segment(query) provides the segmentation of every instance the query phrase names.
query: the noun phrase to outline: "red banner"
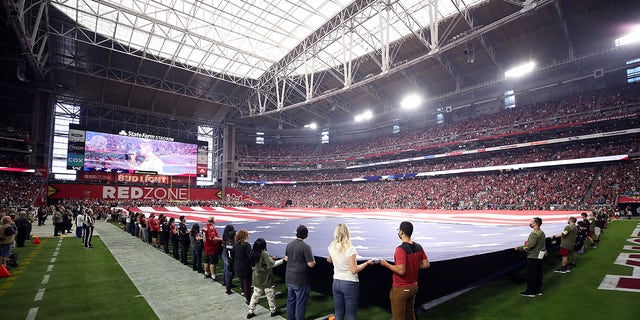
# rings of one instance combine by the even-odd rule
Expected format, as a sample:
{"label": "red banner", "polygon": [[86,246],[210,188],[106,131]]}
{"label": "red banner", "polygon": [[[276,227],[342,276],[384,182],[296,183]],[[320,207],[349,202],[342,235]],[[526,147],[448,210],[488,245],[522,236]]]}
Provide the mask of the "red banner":
{"label": "red banner", "polygon": [[195,185],[196,181],[196,176],[189,177],[187,176],[173,176],[150,174],[138,174],[106,172],[88,172],[82,171],[78,173],[79,181],[104,182],[122,183],[133,184],[148,184],[165,185],[169,186],[173,184],[176,185]]}
{"label": "red banner", "polygon": [[196,177],[194,176],[190,177],[186,176],[170,176],[170,182],[171,184],[184,185],[196,185]]}
{"label": "red banner", "polygon": [[116,181],[121,184],[122,182],[138,184],[139,183],[154,183],[166,185],[170,184],[169,176],[163,175],[136,174],[120,173],[116,175]]}
{"label": "red banner", "polygon": [[[49,199],[104,199],[155,200],[179,201],[202,200],[220,200],[222,195],[219,188],[182,188],[160,187],[134,186],[89,185],[87,184],[58,184],[54,183],[49,185],[48,190]],[[234,188],[226,188],[226,200],[236,201],[240,200],[256,202]]]}
{"label": "red banner", "polygon": [[640,203],[640,196],[629,196],[622,195],[618,196],[618,203]]}
{"label": "red banner", "polygon": [[78,177],[80,181],[87,181],[108,182],[113,182],[115,181],[114,177],[112,173],[100,172],[91,172],[81,171],[78,173]]}

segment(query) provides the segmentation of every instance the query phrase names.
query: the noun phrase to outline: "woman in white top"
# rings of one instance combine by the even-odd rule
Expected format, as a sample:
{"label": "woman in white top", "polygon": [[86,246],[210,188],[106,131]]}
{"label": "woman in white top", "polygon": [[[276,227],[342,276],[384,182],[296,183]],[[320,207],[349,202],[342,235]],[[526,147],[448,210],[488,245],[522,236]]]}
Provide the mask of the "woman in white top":
{"label": "woman in white top", "polygon": [[373,260],[368,260],[358,265],[356,260],[357,252],[350,239],[350,235],[348,227],[344,224],[338,224],[334,232],[334,241],[328,246],[329,256],[327,262],[334,264],[334,271],[332,291],[334,299],[335,317],[336,320],[349,319],[347,320],[356,319],[356,313],[359,302],[359,285],[358,272],[362,271],[367,265],[373,264]]}

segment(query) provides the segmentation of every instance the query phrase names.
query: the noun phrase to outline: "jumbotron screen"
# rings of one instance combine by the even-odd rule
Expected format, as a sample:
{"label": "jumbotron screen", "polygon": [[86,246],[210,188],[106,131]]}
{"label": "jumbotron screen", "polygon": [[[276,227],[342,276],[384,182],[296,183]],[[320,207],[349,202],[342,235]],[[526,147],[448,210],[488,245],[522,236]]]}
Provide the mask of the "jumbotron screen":
{"label": "jumbotron screen", "polygon": [[76,125],[70,125],[67,164],[67,168],[76,170],[125,173],[160,174],[164,175],[199,176],[207,176],[207,147],[206,142],[196,141],[178,141],[174,138],[122,130],[116,134],[103,132],[90,131]]}

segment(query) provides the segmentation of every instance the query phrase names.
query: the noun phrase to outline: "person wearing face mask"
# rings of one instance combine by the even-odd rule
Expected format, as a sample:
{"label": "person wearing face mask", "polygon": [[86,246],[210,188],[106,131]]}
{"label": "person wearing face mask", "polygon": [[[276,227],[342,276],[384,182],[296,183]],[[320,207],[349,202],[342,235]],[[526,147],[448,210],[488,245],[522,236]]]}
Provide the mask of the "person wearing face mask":
{"label": "person wearing face mask", "polygon": [[527,281],[527,289],[519,294],[525,297],[534,297],[538,295],[542,295],[542,275],[544,258],[546,255],[546,235],[540,228],[543,219],[535,216],[529,226],[533,229],[524,245],[515,247],[515,251],[524,251],[527,255],[526,275]]}
{"label": "person wearing face mask", "polygon": [[577,232],[576,221],[577,221],[575,217],[570,217],[567,224],[564,229],[561,233],[553,236],[553,238],[561,238],[560,249],[560,254],[562,258],[561,268],[554,271],[557,273],[565,273],[570,272],[569,263],[569,255],[572,254],[575,245]]}
{"label": "person wearing face mask", "polygon": [[415,313],[414,309],[415,299],[418,289],[418,275],[420,269],[425,269],[430,267],[430,263],[424,250],[421,245],[411,240],[411,236],[413,232],[413,224],[407,221],[403,221],[398,228],[398,236],[402,241],[401,245],[395,248],[393,265],[385,260],[380,260],[380,265],[392,271],[392,287],[390,293],[390,300],[393,320],[402,319],[408,319],[415,320]]}

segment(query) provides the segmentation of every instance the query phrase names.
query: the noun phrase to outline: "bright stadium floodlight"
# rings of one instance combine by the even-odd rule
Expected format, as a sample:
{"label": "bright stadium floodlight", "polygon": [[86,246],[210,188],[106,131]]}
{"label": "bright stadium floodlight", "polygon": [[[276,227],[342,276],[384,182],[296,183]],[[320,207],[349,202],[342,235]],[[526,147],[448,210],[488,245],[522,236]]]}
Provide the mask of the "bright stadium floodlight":
{"label": "bright stadium floodlight", "polygon": [[535,64],[532,60],[530,62],[514,67],[505,72],[505,77],[508,78],[515,78],[520,77],[533,71]]}
{"label": "bright stadium floodlight", "polygon": [[619,38],[615,39],[615,46],[621,46],[634,43],[640,42],[640,26],[635,26],[630,32]]}
{"label": "bright stadium floodlight", "polygon": [[305,128],[309,129],[314,130],[317,128],[317,124],[314,122],[312,123],[311,123],[304,125],[304,129]]}
{"label": "bright stadium floodlight", "polygon": [[359,122],[367,120],[372,119],[373,115],[373,113],[369,110],[365,112],[354,117],[355,122]]}
{"label": "bright stadium floodlight", "polygon": [[405,110],[413,110],[417,108],[421,104],[422,100],[420,96],[416,94],[412,94],[407,96],[401,101],[401,108]]}

